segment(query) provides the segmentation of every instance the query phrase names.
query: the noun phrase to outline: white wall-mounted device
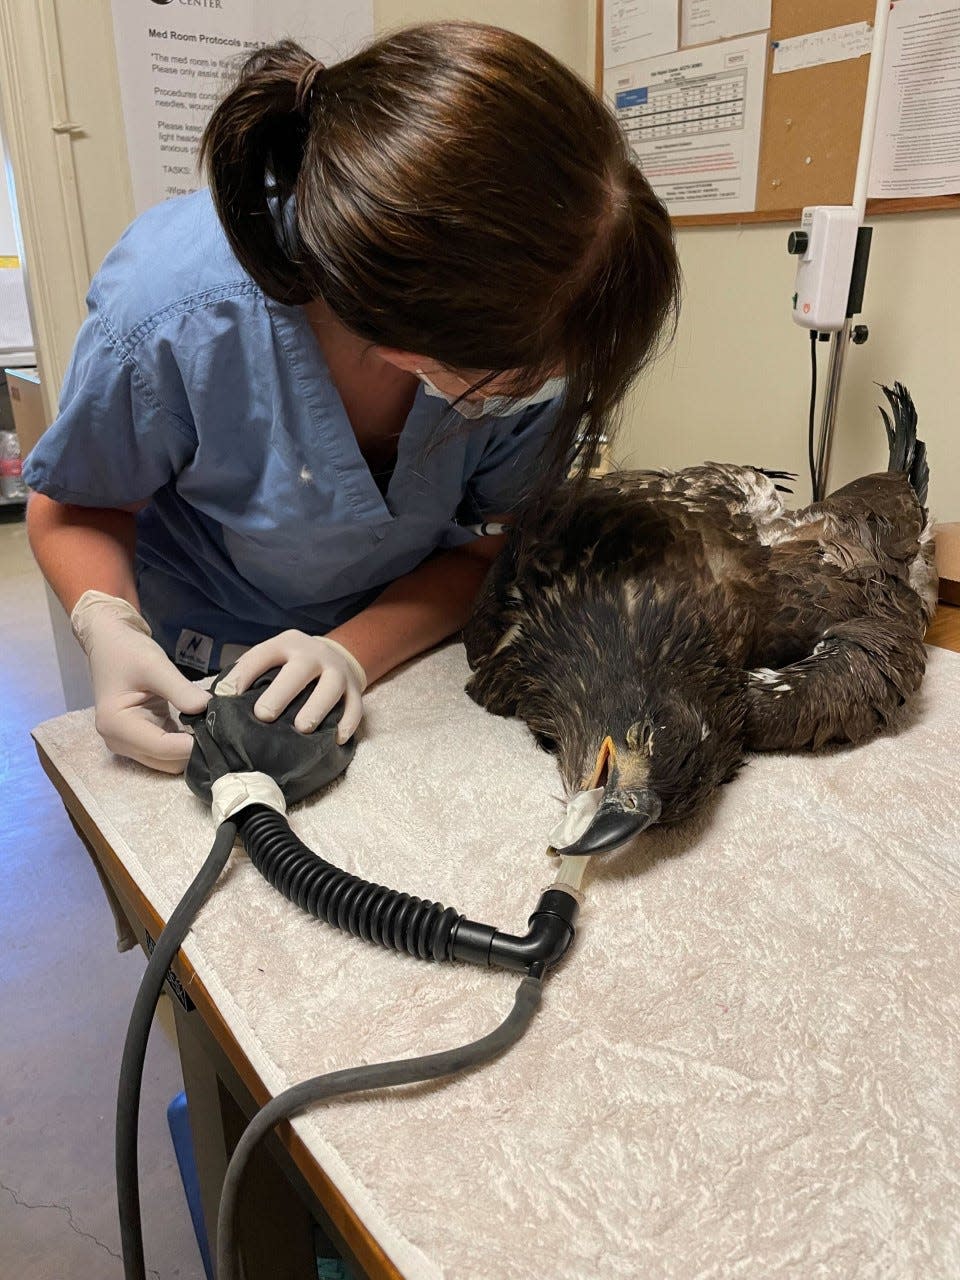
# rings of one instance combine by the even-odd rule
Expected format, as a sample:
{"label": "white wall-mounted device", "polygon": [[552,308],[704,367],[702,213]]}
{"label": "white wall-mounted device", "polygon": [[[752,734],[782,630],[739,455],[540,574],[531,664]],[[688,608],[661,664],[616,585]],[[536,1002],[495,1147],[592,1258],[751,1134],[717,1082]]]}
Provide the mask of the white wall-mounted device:
{"label": "white wall-mounted device", "polygon": [[803,209],[800,230],[790,233],[788,251],[799,256],[792,313],[794,322],[806,328],[823,332],[835,332],[842,329],[846,319],[860,217],[854,206],[812,206]]}
{"label": "white wall-mounted device", "polygon": [[875,0],[874,22],[860,142],[851,206],[810,206],[802,211],[801,230],[791,233],[788,250],[800,256],[792,314],[795,322],[823,338],[830,334],[831,352],[818,441],[814,450],[813,423],[815,409],[816,341],[811,344],[814,386],[811,394],[810,421],[811,482],[815,499],[826,493],[832,440],[845,354],[849,341],[864,342],[868,333],[866,325],[852,326],[852,318],[861,310],[871,233],[864,222],[883,67],[886,36],[891,0]]}

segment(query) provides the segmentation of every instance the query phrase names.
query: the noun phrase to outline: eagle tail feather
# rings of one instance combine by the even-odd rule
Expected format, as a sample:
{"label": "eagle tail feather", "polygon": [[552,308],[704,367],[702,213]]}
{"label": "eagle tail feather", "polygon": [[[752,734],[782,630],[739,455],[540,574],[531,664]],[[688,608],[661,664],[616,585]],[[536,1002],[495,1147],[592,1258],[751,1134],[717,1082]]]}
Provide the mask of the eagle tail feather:
{"label": "eagle tail feather", "polygon": [[925,443],[917,437],[917,411],[909,392],[901,383],[895,382],[892,389],[886,386],[880,387],[890,407],[890,414],[880,405],[879,409],[885,428],[889,450],[888,470],[906,475],[921,505],[926,505],[929,476],[929,470]]}
{"label": "eagle tail feather", "polygon": [[795,482],[798,478],[796,473],[781,470],[777,470],[761,467],[755,467],[754,470],[775,482],[774,486],[775,491],[782,493],[793,494],[794,490],[790,487],[776,482],[779,481],[786,481]]}

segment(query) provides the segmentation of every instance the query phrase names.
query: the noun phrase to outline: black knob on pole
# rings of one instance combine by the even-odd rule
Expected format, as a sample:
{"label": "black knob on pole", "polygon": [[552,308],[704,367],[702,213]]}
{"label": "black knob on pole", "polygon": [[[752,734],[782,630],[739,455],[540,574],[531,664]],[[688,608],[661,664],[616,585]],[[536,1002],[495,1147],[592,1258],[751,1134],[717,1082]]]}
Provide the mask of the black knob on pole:
{"label": "black knob on pole", "polygon": [[807,232],[802,230],[796,230],[789,233],[788,240],[788,254],[800,256],[806,252],[809,242],[809,237]]}

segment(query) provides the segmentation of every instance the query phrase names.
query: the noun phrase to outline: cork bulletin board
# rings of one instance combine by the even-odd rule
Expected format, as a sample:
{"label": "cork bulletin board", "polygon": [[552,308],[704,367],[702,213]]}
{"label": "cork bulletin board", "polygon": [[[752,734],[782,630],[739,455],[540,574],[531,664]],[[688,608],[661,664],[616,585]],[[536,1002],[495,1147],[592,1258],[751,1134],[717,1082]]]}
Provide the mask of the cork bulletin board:
{"label": "cork bulletin board", "polygon": [[[762,111],[755,212],[677,214],[673,219],[678,226],[797,221],[802,206],[817,204],[848,204],[852,201],[869,65],[869,54],[773,75],[774,46],[778,41],[852,23],[874,21],[875,0],[772,0]],[[960,194],[868,201],[867,215],[937,209],[960,209]],[[596,86],[603,93],[604,55],[604,0],[597,0],[597,43]]]}

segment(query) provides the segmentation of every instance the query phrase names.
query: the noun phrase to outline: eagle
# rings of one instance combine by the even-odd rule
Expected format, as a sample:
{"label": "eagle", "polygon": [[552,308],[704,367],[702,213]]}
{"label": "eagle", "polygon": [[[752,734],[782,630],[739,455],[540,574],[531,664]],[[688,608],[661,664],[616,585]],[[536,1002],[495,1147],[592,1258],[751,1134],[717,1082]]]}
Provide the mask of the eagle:
{"label": "eagle", "polygon": [[913,401],[902,384],[881,388],[890,411],[880,408],[889,444],[889,470],[862,477],[800,510],[784,506],[786,472],[712,462],[675,471],[631,470],[561,484],[549,497],[520,506],[464,629],[470,697],[493,714],[523,719],[541,746],[555,755],[568,796],[602,787],[601,801],[587,829],[563,853],[584,854],[609,851],[655,822],[672,823],[697,813],[716,787],[734,777],[749,751],[816,750],[832,743],[858,744],[880,731],[921,684],[925,664],[924,633],[935,606],[937,581],[926,501],[928,468]]}

